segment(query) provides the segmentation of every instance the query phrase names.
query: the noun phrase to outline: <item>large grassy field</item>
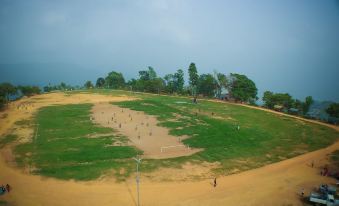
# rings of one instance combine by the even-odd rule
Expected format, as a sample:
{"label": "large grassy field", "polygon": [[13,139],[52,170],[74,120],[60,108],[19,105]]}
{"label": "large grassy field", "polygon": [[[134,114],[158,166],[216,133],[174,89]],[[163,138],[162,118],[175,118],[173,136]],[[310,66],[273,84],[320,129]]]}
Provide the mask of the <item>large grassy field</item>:
{"label": "large grassy field", "polygon": [[36,138],[34,137],[33,142],[19,145],[16,147],[15,151],[19,165],[26,166],[30,166],[34,168],[34,173],[64,179],[68,179],[87,180],[96,178],[110,171],[115,171],[117,178],[123,178],[129,175],[132,169],[129,159],[137,154],[137,149],[126,146],[112,146],[115,141],[126,141],[125,137],[114,135],[111,129],[97,126],[93,124],[89,118],[91,106],[90,104],[80,104],[78,105],[53,106],[42,108],[38,113],[36,117],[36,122],[38,125]]}
{"label": "large grassy field", "polygon": [[192,137],[183,141],[191,147],[202,148],[205,150],[189,157],[176,158],[170,161],[192,161],[197,163],[202,161],[213,162],[217,161],[221,163],[221,167],[216,172],[226,174],[249,169],[257,167],[289,158],[330,145],[339,137],[339,133],[332,129],[323,126],[305,122],[288,117],[236,105],[213,102],[204,100],[194,105],[189,99],[161,96],[149,96],[137,101],[114,103],[120,106],[142,111],[152,115],[156,115],[160,121],[160,125],[170,128],[171,135],[187,135]]}
{"label": "large grassy field", "polygon": [[[194,104],[187,98],[162,96],[142,94],[133,94],[140,100],[113,103],[120,106],[133,109],[157,116],[160,125],[169,128],[172,135],[187,135],[192,137],[183,141],[191,147],[201,148],[205,150],[188,157],[182,157],[163,160],[144,160],[141,166],[142,172],[149,172],[161,167],[179,167],[186,162],[197,164],[204,162],[219,162],[221,166],[213,171],[217,174],[229,174],[258,167],[292,157],[330,145],[339,137],[339,133],[332,129],[322,126],[267,112],[230,104],[226,104],[201,100],[198,104]],[[103,128],[93,124],[89,119],[91,104],[82,104],[80,105],[54,106],[42,108],[38,113],[35,119],[35,123],[39,124],[37,136],[32,143],[18,145],[15,150],[19,164],[23,166],[31,165],[37,174],[65,179],[89,180],[94,179],[106,174],[113,174],[121,180],[129,176],[134,169],[136,163],[130,158],[141,152],[132,147],[124,146],[110,146],[116,141],[125,141],[127,137],[117,136],[110,128]],[[94,92],[109,95],[132,95],[127,92],[104,90],[97,90]]]}

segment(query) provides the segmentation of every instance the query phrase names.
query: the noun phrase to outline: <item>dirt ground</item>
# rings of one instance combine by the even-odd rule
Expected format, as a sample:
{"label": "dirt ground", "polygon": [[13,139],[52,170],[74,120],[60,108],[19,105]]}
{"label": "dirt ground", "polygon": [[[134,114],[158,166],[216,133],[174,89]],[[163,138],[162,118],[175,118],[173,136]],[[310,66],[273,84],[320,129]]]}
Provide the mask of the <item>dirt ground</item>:
{"label": "dirt ground", "polygon": [[134,111],[126,108],[121,108],[103,101],[102,103],[96,103],[92,109],[92,121],[105,127],[110,127],[114,129],[124,136],[128,137],[130,144],[135,146],[144,152],[143,158],[161,159],[175,157],[191,155],[202,150],[189,148],[189,145],[185,145],[180,141],[188,137],[184,136],[178,137],[169,135],[169,131],[167,128],[158,126],[158,120],[153,116],[147,115],[143,112]]}
{"label": "dirt ground", "polygon": [[[302,205],[299,194],[303,187],[306,193],[321,183],[334,183],[333,179],[319,175],[321,167],[328,162],[328,154],[339,149],[339,141],[329,147],[276,163],[238,174],[217,178],[217,187],[212,186],[212,177],[198,181],[187,181],[173,182],[152,181],[144,176],[141,177],[140,188],[140,199],[141,205],[248,205]],[[0,184],[9,183],[14,189],[8,194],[0,196],[0,200],[6,201],[12,205],[23,205],[27,206],[34,205],[112,205],[136,205],[136,188],[134,176],[124,183],[117,183],[113,180],[105,179],[86,182],[65,181],[28,174],[6,163],[5,158],[0,154]],[[114,101],[131,100],[127,97],[113,97],[98,95],[81,94],[72,96],[66,96],[61,93],[53,93],[20,100],[11,104],[6,113],[0,113],[0,136],[11,130],[15,121],[31,118],[37,108],[52,104],[64,104],[89,102],[94,103]],[[312,160],[315,164],[314,169],[310,165]],[[192,169],[187,165],[186,170]]]}

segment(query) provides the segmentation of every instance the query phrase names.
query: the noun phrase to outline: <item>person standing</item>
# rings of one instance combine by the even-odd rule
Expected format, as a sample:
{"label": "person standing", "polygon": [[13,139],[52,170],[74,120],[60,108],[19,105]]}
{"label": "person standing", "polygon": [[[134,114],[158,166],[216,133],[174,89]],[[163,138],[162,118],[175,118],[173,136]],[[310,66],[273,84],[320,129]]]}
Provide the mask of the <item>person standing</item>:
{"label": "person standing", "polygon": [[217,181],[215,177],[214,179],[214,187],[218,186],[217,185]]}
{"label": "person standing", "polygon": [[10,192],[11,188],[9,184],[6,184],[6,189],[8,193]]}

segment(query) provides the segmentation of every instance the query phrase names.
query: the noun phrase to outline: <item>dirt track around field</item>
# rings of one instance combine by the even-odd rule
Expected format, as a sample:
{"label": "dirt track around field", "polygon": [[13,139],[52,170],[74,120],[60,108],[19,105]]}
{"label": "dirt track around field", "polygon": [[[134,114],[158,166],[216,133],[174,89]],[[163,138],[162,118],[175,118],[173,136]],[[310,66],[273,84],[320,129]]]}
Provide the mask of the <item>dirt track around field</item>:
{"label": "dirt track around field", "polygon": [[[298,194],[303,187],[307,195],[312,188],[321,183],[333,183],[333,179],[319,176],[320,168],[327,163],[328,155],[339,148],[339,141],[329,147],[290,159],[238,174],[218,178],[216,189],[211,185],[212,179],[190,182],[153,182],[141,176],[140,191],[141,205],[212,205],[274,205],[281,206],[285,205],[302,206]],[[112,180],[105,180],[85,182],[64,181],[27,174],[20,170],[7,164],[1,154],[0,159],[0,184],[10,183],[14,189],[8,194],[0,196],[0,200],[4,200],[13,205],[33,206],[38,205],[68,205],[136,205],[136,190],[134,176],[125,183],[117,183]],[[13,103],[6,112],[7,117],[0,119],[0,134],[2,135],[13,127],[14,122],[24,119],[31,118],[35,111],[40,107],[58,103],[66,104],[73,103],[84,103],[89,102],[93,103],[114,101],[131,100],[131,98],[123,97],[111,97],[100,95],[92,95],[86,94],[67,97],[60,93],[54,93],[21,100]],[[314,169],[310,165],[313,160],[315,164]],[[28,107],[26,102],[33,102]],[[26,105],[21,108],[17,105]],[[0,113],[0,118],[5,114]]]}
{"label": "dirt track around field", "polygon": [[185,145],[180,141],[188,137],[184,136],[178,137],[169,135],[169,129],[159,126],[156,117],[149,115],[147,115],[143,112],[134,111],[126,108],[121,108],[115,105],[110,104],[106,102],[101,103],[96,103],[92,109],[92,121],[103,126],[112,128],[128,138],[130,144],[138,148],[144,152],[142,156],[143,158],[162,159],[183,156],[188,156],[202,150],[197,149],[193,149],[186,145]]}

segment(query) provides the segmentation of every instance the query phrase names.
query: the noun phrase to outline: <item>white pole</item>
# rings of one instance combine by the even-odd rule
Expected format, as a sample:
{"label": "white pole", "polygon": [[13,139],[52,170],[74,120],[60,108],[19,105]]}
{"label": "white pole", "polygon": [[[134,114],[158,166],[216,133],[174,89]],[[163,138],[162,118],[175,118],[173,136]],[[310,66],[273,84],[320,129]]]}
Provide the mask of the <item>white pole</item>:
{"label": "white pole", "polygon": [[137,204],[138,202],[137,206],[140,206],[140,202],[139,187],[140,178],[139,171],[139,164],[141,164],[141,158],[132,158],[136,161],[137,167],[137,175],[136,179],[137,187],[137,194],[138,200]]}

